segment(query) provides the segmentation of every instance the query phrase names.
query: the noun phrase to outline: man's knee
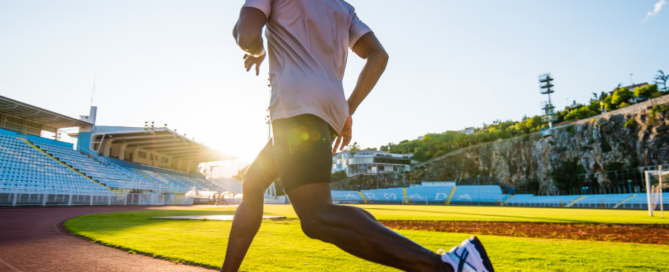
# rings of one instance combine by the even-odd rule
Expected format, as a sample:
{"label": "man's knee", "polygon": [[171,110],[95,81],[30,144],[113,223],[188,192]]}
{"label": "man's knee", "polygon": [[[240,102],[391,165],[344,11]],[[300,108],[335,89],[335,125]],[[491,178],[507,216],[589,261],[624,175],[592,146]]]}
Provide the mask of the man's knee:
{"label": "man's knee", "polygon": [[251,195],[260,193],[264,192],[264,187],[263,189],[259,181],[252,178],[244,178],[242,185],[242,187],[244,195],[248,194]]}
{"label": "man's knee", "polygon": [[324,215],[327,214],[327,207],[321,207],[319,208],[313,209],[307,214],[302,214],[300,217],[301,226],[303,231],[309,238],[323,240],[324,236],[324,229],[326,226]]}
{"label": "man's knee", "polygon": [[257,195],[258,194],[263,194],[266,189],[273,180],[266,174],[262,172],[255,169],[249,169],[246,173],[243,180],[242,185],[244,195],[249,194]]}
{"label": "man's knee", "polygon": [[317,239],[321,240],[322,235],[320,231],[322,229],[322,225],[321,221],[317,218],[313,218],[304,219],[300,219],[302,229],[306,236],[312,239]]}

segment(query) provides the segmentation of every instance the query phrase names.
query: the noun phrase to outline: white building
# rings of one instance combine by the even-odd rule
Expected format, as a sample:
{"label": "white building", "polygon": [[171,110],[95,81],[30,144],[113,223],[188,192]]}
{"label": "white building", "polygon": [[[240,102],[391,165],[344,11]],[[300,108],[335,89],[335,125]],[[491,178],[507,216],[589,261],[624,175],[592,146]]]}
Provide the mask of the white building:
{"label": "white building", "polygon": [[470,127],[466,128],[460,131],[460,132],[465,134],[467,135],[474,134],[475,132],[475,128],[473,127]]}
{"label": "white building", "polygon": [[412,154],[396,154],[388,153],[385,151],[364,150],[360,151],[346,151],[337,153],[332,155],[332,173],[339,171],[346,171],[348,177],[360,174],[399,173],[406,171],[411,171],[411,163],[416,163],[418,162],[412,159]]}

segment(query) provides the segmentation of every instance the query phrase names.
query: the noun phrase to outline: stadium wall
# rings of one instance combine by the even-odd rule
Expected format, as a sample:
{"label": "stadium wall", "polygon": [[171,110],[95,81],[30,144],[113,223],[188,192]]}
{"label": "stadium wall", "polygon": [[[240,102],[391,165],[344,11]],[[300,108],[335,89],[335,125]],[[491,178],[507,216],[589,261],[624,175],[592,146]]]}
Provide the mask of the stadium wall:
{"label": "stadium wall", "polygon": [[90,147],[91,137],[91,132],[79,132],[77,139],[77,150],[81,151],[85,153],[91,153]]}

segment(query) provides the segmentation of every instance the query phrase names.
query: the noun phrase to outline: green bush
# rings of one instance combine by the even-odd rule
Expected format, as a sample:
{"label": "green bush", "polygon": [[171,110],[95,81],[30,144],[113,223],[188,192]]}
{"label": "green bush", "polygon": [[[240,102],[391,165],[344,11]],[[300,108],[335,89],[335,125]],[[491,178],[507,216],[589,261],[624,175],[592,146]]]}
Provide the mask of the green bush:
{"label": "green bush", "polygon": [[634,117],[632,117],[626,121],[624,125],[625,128],[635,128],[637,124],[637,123]]}
{"label": "green bush", "polygon": [[553,180],[556,187],[562,190],[567,190],[570,188],[581,188],[583,184],[582,180],[579,177],[580,174],[586,173],[585,169],[579,162],[578,157],[570,160],[564,161],[560,164],[554,169],[550,172],[550,176]]}
{"label": "green bush", "polygon": [[572,125],[565,127],[565,131],[567,131],[570,135],[572,137],[574,136],[576,132],[575,133],[575,129],[573,125]]}
{"label": "green bush", "polygon": [[339,181],[343,179],[347,178],[347,175],[345,171],[343,170],[339,171],[337,171],[331,174],[331,181]]}
{"label": "green bush", "polygon": [[626,88],[620,88],[615,91],[614,92],[612,96],[611,103],[621,108],[624,106],[620,105],[624,103],[628,103],[628,101],[634,97],[634,94]]}
{"label": "green bush", "polygon": [[566,121],[576,120],[581,119],[583,119],[598,115],[598,112],[591,111],[589,107],[580,107],[580,108],[572,110],[564,117]]}
{"label": "green bush", "polygon": [[668,104],[664,104],[662,105],[656,105],[651,108],[650,112],[649,112],[651,117],[655,117],[658,113],[662,112],[667,111],[669,110],[669,106]]}
{"label": "green bush", "polygon": [[636,88],[634,91],[634,95],[639,98],[646,98],[644,99],[652,98],[654,94],[659,93],[657,84],[653,84],[651,85],[647,85],[640,87]]}
{"label": "green bush", "polygon": [[601,149],[603,153],[610,152],[612,149],[611,145],[607,142],[604,140],[602,140],[600,144]]}

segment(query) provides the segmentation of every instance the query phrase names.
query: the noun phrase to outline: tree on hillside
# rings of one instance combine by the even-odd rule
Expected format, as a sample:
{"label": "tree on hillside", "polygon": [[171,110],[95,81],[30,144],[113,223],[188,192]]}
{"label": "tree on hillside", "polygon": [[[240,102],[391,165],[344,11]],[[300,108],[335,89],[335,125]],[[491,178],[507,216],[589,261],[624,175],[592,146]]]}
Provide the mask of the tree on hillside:
{"label": "tree on hillside", "polygon": [[360,145],[356,142],[352,143],[354,144],[349,145],[348,150],[349,151],[360,151],[361,149],[360,150]]}
{"label": "tree on hillside", "polygon": [[591,111],[589,107],[580,107],[578,108],[570,111],[564,118],[564,120],[568,121],[582,119],[588,118],[594,116],[598,114],[597,112]]}
{"label": "tree on hillside", "polygon": [[427,156],[426,152],[421,148],[417,148],[413,155],[413,158],[419,161],[424,161],[428,159]]}
{"label": "tree on hillside", "polygon": [[609,96],[607,92],[602,91],[599,96],[599,101],[604,101],[602,100]]}
{"label": "tree on hillside", "polygon": [[647,85],[640,87],[636,88],[633,92],[635,96],[639,98],[648,99],[653,98],[653,97],[657,92],[658,94],[658,88],[657,84],[653,84],[651,85]]}
{"label": "tree on hillside", "polygon": [[626,88],[619,88],[614,91],[614,92],[612,96],[611,103],[614,105],[618,108],[622,108],[629,105],[629,100],[633,98],[634,94]]}
{"label": "tree on hillside", "polygon": [[526,122],[519,122],[515,124],[515,128],[517,132],[527,133],[529,132],[529,128],[527,127]]}
{"label": "tree on hillside", "polygon": [[511,136],[514,136],[519,132],[517,131],[515,126],[510,126],[508,127],[504,130],[507,134]]}
{"label": "tree on hillside", "polygon": [[657,85],[662,84],[663,88],[661,89],[665,92],[669,91],[667,88],[667,83],[669,80],[669,74],[665,75],[663,71],[662,70],[658,70],[658,75],[654,78],[655,82]]}
{"label": "tree on hillside", "polygon": [[346,178],[347,176],[346,172],[343,170],[339,171],[337,171],[331,174],[331,181],[338,181]]}
{"label": "tree on hillside", "polygon": [[584,167],[579,162],[578,158],[573,158],[575,159],[563,161],[559,164],[550,172],[550,176],[553,180],[554,183],[557,188],[563,190],[567,190],[571,188],[581,188],[584,181],[579,178],[579,175],[586,172]]}
{"label": "tree on hillside", "polygon": [[539,129],[542,123],[542,119],[541,116],[534,116],[526,121],[526,125],[530,130],[535,129],[535,131]]}

